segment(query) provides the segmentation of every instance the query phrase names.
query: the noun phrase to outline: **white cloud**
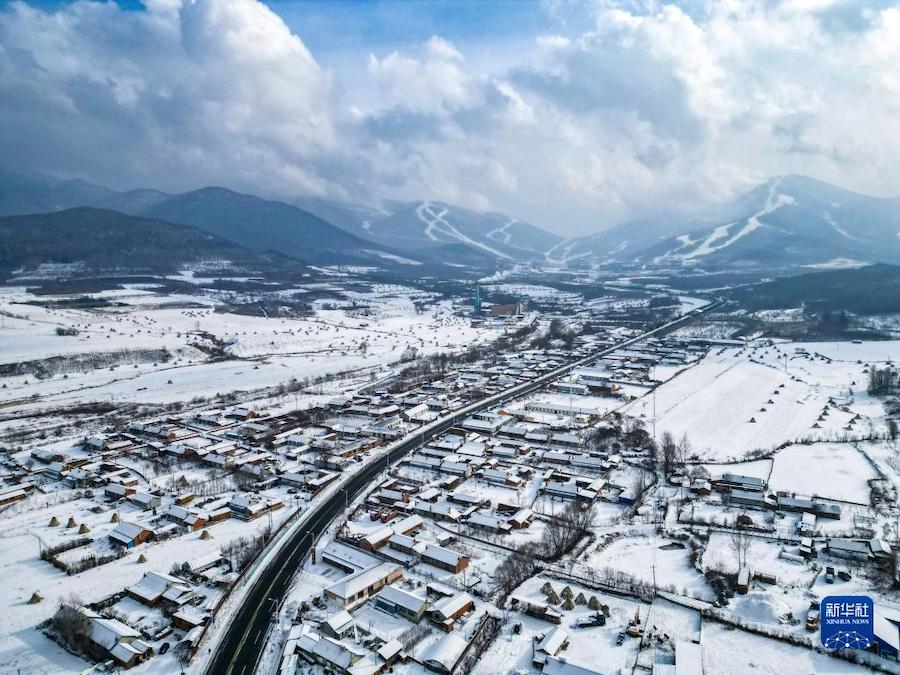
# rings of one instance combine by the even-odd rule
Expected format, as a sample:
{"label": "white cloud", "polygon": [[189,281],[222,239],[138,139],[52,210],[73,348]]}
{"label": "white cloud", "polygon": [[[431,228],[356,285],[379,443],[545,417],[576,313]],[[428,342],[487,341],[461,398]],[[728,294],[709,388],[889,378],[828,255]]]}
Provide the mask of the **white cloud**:
{"label": "white cloud", "polygon": [[44,171],[71,174],[118,186],[149,184],[174,189],[217,183],[268,194],[306,193],[352,199],[433,198],[510,212],[564,233],[602,227],[665,205],[682,206],[722,199],[776,173],[806,173],[853,188],[884,194],[900,193],[900,9],[846,0],[793,0],[780,3],[727,0],[676,5],[659,2],[596,2],[594,24],[588,32],[549,31],[533,37],[533,47],[513,66],[491,71],[487,59],[468,59],[464,49],[437,35],[418,47],[372,54],[355,75],[370,82],[372,95],[350,107],[335,76],[323,70],[301,40],[270,9],[252,0],[152,1],[145,12],[123,12],[113,3],[91,3],[81,0],[49,13],[16,3],[0,12],[0,127],[0,160]]}
{"label": "white cloud", "polygon": [[325,190],[323,176],[309,164],[342,151],[334,113],[333,87],[330,76],[322,71],[303,44],[270,9],[249,0],[211,0],[193,3],[150,2],[146,12],[124,12],[113,3],[77,2],[50,14],[16,3],[0,17],[0,118],[3,128],[17,130],[0,138],[0,148],[6,161],[26,160],[36,148],[41,168],[84,173],[101,180],[147,181],[168,186],[208,180],[250,186],[268,181],[274,186],[311,191]]}

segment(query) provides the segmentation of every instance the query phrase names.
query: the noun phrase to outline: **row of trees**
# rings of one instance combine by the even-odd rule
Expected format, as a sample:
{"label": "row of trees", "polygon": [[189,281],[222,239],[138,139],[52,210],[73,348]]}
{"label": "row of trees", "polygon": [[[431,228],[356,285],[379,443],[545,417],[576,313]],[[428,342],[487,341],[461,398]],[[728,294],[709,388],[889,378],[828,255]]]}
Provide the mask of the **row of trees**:
{"label": "row of trees", "polygon": [[420,359],[418,350],[410,345],[403,353],[400,360],[411,364],[401,371],[388,388],[392,391],[404,391],[424,379],[428,379],[436,375],[442,376],[451,369],[485,360],[489,366],[496,363],[498,354],[517,348],[536,330],[537,324],[533,323],[521,327],[514,332],[499,338],[491,344],[471,346],[462,352],[458,353],[439,352]]}
{"label": "row of trees", "polygon": [[660,436],[659,447],[659,455],[663,469],[666,474],[670,474],[676,471],[684,472],[692,453],[692,446],[686,434],[677,442],[672,434],[668,431],[664,431]]}
{"label": "row of trees", "polygon": [[546,332],[542,335],[535,337],[531,342],[530,347],[536,349],[559,348],[568,349],[572,349],[577,335],[572,329],[568,328],[562,320],[555,318],[550,323]]}
{"label": "row of trees", "polygon": [[595,521],[595,513],[592,507],[586,507],[577,502],[571,502],[563,512],[557,515],[545,529],[540,542],[530,543],[521,547],[503,561],[496,571],[494,577],[494,587],[501,601],[515,589],[539,570],[542,562],[554,562],[573,550],[578,543],[591,532]]}
{"label": "row of trees", "polygon": [[884,368],[879,368],[873,365],[869,370],[869,376],[868,380],[867,391],[870,395],[877,396],[885,396],[896,392],[898,383],[898,372],[891,365]]}
{"label": "row of trees", "polygon": [[267,525],[260,531],[260,535],[239,537],[220,547],[221,556],[230,563],[232,571],[242,571],[265,546],[272,534],[272,527]]}

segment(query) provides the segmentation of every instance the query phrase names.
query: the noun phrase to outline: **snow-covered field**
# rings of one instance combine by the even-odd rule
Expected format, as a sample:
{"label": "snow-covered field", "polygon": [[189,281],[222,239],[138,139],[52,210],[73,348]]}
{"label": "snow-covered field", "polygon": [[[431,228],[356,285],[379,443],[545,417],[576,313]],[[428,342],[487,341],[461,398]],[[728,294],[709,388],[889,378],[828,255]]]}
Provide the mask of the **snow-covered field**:
{"label": "snow-covered field", "polygon": [[[866,394],[865,364],[900,357],[900,342],[863,343],[783,343],[775,345],[714,350],[696,365],[686,369],[660,386],[655,394],[657,432],[670,431],[677,439],[686,434],[697,458],[721,462],[741,458],[753,451],[770,451],[782,444],[802,440],[833,440],[862,437],[883,423],[881,405]],[[628,405],[624,412],[650,421],[653,417],[653,397],[645,397]]]}
{"label": "snow-covered field", "polygon": [[649,583],[655,578],[660,587],[674,586],[678,593],[685,593],[712,600],[712,594],[703,577],[690,563],[690,552],[686,545],[679,546],[668,539],[644,535],[618,539],[599,552],[593,551],[583,562],[596,570],[608,568],[626,573]]}
{"label": "snow-covered field", "polygon": [[838,660],[812,650],[734,629],[714,622],[707,622],[703,629],[703,664],[706,673],[728,673],[732,675],[783,675],[787,673],[807,673],[841,675],[852,675],[872,672],[867,668],[852,664],[846,661]]}
{"label": "snow-covered field", "polygon": [[[456,315],[449,300],[438,301],[411,288],[376,285],[369,294],[349,290],[346,309],[318,309],[309,317],[273,318],[215,311],[218,300],[214,291],[195,295],[159,295],[146,286],[89,294],[92,299],[113,302],[108,306],[85,308],[58,308],[21,303],[37,299],[22,287],[0,287],[0,365],[58,358],[54,373],[40,378],[29,372],[0,376],[3,402],[39,397],[44,405],[88,400],[169,403],[231,391],[270,387],[289,380],[320,377],[341,372],[370,370],[373,380],[413,350],[421,355],[442,351],[454,351],[498,337],[504,329],[492,326],[473,327],[467,319]],[[204,350],[215,348],[217,341],[231,360],[211,362]],[[169,360],[143,357],[137,350],[167,350]],[[99,363],[83,364],[90,355],[106,355]],[[57,329],[76,328],[78,335],[57,335]],[[424,312],[418,311],[414,301],[430,301]],[[41,296],[40,301],[61,299]]]}
{"label": "snow-covered field", "polygon": [[852,444],[817,443],[810,445],[792,445],[781,450],[776,454],[769,484],[769,490],[795,492],[802,495],[816,496],[868,505],[870,488],[867,481],[877,476],[870,464]]}
{"label": "snow-covered field", "polygon": [[[814,579],[815,573],[805,565],[779,557],[784,544],[759,538],[752,538],[747,559],[753,561],[753,570],[775,575],[781,585],[791,584],[804,585]],[[730,573],[737,573],[739,567],[734,553],[729,533],[713,532],[702,560],[703,569],[715,569]]]}

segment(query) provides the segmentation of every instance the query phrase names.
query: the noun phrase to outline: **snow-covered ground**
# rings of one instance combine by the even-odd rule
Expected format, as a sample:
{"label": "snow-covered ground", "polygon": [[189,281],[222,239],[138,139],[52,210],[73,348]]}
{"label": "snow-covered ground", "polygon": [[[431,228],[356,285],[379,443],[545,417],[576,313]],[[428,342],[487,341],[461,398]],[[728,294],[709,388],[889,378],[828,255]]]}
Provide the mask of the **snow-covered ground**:
{"label": "snow-covered ground", "polygon": [[[273,318],[215,311],[216,293],[189,295],[159,295],[144,286],[90,294],[90,298],[115,304],[88,308],[59,308],[21,303],[60,298],[30,295],[24,287],[0,287],[0,365],[60,357],[53,374],[40,380],[31,372],[0,377],[0,401],[20,401],[39,396],[34,405],[64,404],[82,400],[169,403],[231,391],[270,387],[289,380],[321,377],[337,373],[370,370],[374,380],[412,350],[421,355],[442,351],[454,351],[498,337],[506,329],[490,325],[472,326],[468,320],[455,314],[451,303],[402,286],[381,285],[369,292],[345,291],[349,299],[344,309],[318,309],[309,317]],[[232,360],[211,362],[202,349],[213,347],[217,340]],[[167,350],[169,360],[143,357],[138,350]],[[109,361],[85,366],[82,361],[89,355],[107,354]],[[76,328],[78,335],[57,335],[57,328]],[[430,301],[424,312],[417,311],[414,301]]]}
{"label": "snow-covered ground", "polygon": [[687,594],[712,600],[712,594],[703,577],[690,563],[690,549],[684,543],[677,543],[662,537],[654,537],[647,534],[639,536],[627,536],[614,541],[601,551],[593,551],[584,559],[583,564],[595,569],[608,568],[626,573],[652,584],[654,577],[660,587],[674,586],[678,593]]}
{"label": "snow-covered ground", "polygon": [[841,675],[850,675],[870,673],[870,669],[828,656],[806,648],[793,646],[789,644],[729,627],[715,622],[707,622],[703,629],[703,664],[706,673],[727,673],[731,675],[783,675],[787,673],[807,673]]}
{"label": "snow-covered ground", "polygon": [[[754,451],[766,452],[788,442],[862,437],[881,424],[882,406],[865,393],[866,364],[900,356],[900,342],[855,343],[785,343],[714,350],[696,365],[682,370],[655,390],[656,426],[658,433],[669,430],[677,439],[686,435],[697,458],[722,462],[741,458]],[[625,408],[623,412],[649,420],[653,419],[653,397],[644,397]]]}
{"label": "snow-covered ground", "polygon": [[776,454],[769,484],[770,490],[794,492],[801,495],[816,496],[868,505],[870,488],[867,481],[876,477],[874,469],[852,444],[816,443],[809,445],[793,445],[782,449]]}

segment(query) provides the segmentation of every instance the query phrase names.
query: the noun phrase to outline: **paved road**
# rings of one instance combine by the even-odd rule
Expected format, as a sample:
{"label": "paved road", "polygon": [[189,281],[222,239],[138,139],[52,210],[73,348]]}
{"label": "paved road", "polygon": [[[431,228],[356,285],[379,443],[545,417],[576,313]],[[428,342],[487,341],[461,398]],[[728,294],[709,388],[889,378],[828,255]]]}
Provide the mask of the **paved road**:
{"label": "paved road", "polygon": [[251,675],[265,647],[267,633],[275,615],[276,608],[286,595],[292,579],[311,549],[313,543],[342,511],[348,499],[352,500],[369,487],[380,472],[426,441],[445,432],[461,419],[475,412],[530,393],[576,368],[621,348],[655,336],[663,335],[719,307],[722,303],[716,302],[671,322],[538,377],[531,382],[515,386],[503,392],[457,411],[416,431],[412,436],[393,444],[388,454],[368,464],[346,482],[345,486],[313,511],[306,514],[306,523],[259,574],[236,613],[206,670],[206,675]]}

